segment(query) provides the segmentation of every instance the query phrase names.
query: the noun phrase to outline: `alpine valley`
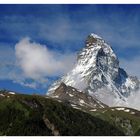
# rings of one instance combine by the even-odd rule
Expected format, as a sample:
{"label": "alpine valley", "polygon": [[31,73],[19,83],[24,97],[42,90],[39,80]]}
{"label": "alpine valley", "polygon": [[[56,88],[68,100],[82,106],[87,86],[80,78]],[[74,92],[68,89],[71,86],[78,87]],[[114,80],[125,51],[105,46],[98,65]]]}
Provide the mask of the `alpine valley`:
{"label": "alpine valley", "polygon": [[46,95],[43,96],[39,95],[27,95],[9,91],[5,90],[0,90],[0,135],[25,136],[34,136],[32,135],[41,136],[127,136],[140,135],[140,112],[138,108],[134,108],[132,107],[128,97],[134,96],[137,98],[137,93],[140,89],[140,82],[138,78],[133,76],[129,76],[126,71],[119,66],[119,61],[116,55],[110,45],[103,39],[97,35],[92,33],[86,38],[85,45],[77,57],[77,61],[74,67],[65,75],[57,81],[52,84],[49,89]]}

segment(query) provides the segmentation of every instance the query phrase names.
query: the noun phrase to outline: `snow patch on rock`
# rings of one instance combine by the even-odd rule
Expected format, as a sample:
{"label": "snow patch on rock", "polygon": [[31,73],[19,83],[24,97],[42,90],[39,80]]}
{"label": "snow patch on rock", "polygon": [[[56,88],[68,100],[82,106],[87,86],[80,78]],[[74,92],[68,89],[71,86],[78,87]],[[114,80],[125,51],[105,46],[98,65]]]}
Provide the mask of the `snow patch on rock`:
{"label": "snow patch on rock", "polygon": [[53,98],[59,98],[59,96],[57,95],[55,96],[50,96]]}
{"label": "snow patch on rock", "polygon": [[120,110],[118,111],[123,110],[126,108],[116,108],[116,110]]}
{"label": "snow patch on rock", "polygon": [[73,97],[75,95],[69,94],[70,97]]}
{"label": "snow patch on rock", "polygon": [[84,100],[80,99],[79,98],[80,103],[84,104],[86,102]]}
{"label": "snow patch on rock", "polygon": [[96,109],[92,109],[89,111],[93,111],[93,112],[98,110]]}
{"label": "snow patch on rock", "polygon": [[123,110],[126,112],[130,112],[130,110],[128,109]]}
{"label": "snow patch on rock", "polygon": [[8,93],[14,95],[16,93],[14,92],[10,92]]}
{"label": "snow patch on rock", "polygon": [[5,96],[4,94],[0,94],[0,96],[6,97]]}
{"label": "snow patch on rock", "polygon": [[80,110],[81,110],[81,108],[74,106],[73,108]]}

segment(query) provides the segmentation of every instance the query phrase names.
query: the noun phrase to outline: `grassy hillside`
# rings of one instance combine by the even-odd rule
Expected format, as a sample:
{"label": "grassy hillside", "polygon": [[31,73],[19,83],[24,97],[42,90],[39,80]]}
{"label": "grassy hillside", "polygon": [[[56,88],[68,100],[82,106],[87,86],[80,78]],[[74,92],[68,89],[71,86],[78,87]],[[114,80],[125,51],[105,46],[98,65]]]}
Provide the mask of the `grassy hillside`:
{"label": "grassy hillside", "polygon": [[0,92],[0,135],[21,136],[33,136],[35,135],[40,136],[47,135],[45,136],[57,135],[74,136],[72,135],[78,136],[78,135],[82,136],[86,135],[88,136],[93,135],[91,136],[98,135],[100,136],[105,135],[124,135],[124,133],[120,130],[107,122],[99,118],[67,106],[62,103],[55,101],[51,99],[40,96],[34,95],[20,95],[18,94],[14,95]]}
{"label": "grassy hillside", "polygon": [[88,112],[95,117],[97,117],[103,120],[108,122],[110,124],[114,126],[120,130],[126,134],[124,135],[131,135],[129,136],[136,135],[140,135],[140,112],[136,110],[128,108],[122,108],[124,107],[120,108],[115,107],[113,108],[109,108],[99,109],[93,112]]}

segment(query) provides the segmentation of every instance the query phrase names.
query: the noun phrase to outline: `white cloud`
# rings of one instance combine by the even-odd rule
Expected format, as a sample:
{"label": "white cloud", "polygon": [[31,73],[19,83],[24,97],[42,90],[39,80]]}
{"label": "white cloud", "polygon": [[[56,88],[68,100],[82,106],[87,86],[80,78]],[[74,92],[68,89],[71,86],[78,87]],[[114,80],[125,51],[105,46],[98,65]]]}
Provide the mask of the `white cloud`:
{"label": "white cloud", "polygon": [[17,63],[20,67],[24,73],[25,77],[34,79],[36,80],[41,79],[47,76],[57,76],[62,75],[67,72],[71,69],[74,63],[75,56],[72,54],[67,54],[69,53],[63,54],[61,54],[57,52],[51,51],[46,47],[48,46],[42,45],[40,44],[35,42],[31,42],[29,38],[24,38],[18,42],[15,46],[15,52],[17,60]]}
{"label": "white cloud", "polygon": [[140,56],[137,56],[131,59],[120,59],[120,64],[128,73],[129,74],[133,76],[137,76],[140,80]]}
{"label": "white cloud", "polygon": [[123,106],[133,108],[139,110],[140,110],[140,100],[139,102],[140,96],[140,90],[133,92],[132,92],[130,96],[129,95],[127,99],[126,97],[126,102],[123,101],[123,100],[116,98],[114,93],[113,93],[107,89],[105,88],[103,88],[101,89],[94,93],[94,94],[91,92],[91,96],[93,94],[95,96],[96,96],[97,99],[101,101],[107,105],[111,107],[117,107],[115,106],[119,107],[118,106],[122,107]]}
{"label": "white cloud", "polygon": [[132,108],[134,108],[140,110],[140,100],[139,102],[140,96],[140,90],[132,94],[128,97],[128,106]]}

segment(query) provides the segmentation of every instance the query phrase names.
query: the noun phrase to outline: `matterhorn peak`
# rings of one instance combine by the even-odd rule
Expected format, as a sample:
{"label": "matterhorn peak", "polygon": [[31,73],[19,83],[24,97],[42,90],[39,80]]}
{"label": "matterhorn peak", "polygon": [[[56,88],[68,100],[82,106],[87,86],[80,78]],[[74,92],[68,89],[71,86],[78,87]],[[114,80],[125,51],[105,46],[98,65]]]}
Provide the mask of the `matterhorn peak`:
{"label": "matterhorn peak", "polygon": [[103,38],[94,33],[91,33],[89,36],[94,38],[97,39],[103,40],[101,39]]}
{"label": "matterhorn peak", "polygon": [[89,35],[88,36],[86,40],[86,45],[87,47],[96,43],[100,43],[98,42],[102,43],[100,42],[105,42],[101,37],[93,33],[92,33]]}
{"label": "matterhorn peak", "polygon": [[91,33],[87,38],[85,42],[85,46],[79,53],[77,58],[77,62],[74,68],[68,73],[59,80],[55,82],[54,83],[50,88],[48,91],[49,94],[53,93],[55,90],[61,83],[62,82],[69,86],[73,87],[96,98],[106,104],[110,106],[114,106],[118,105],[123,102],[127,102],[127,97],[131,95],[132,93],[140,88],[139,81],[136,77],[129,76],[123,69],[119,67],[119,61],[111,46],[107,43],[105,41],[103,38],[93,33]]}

